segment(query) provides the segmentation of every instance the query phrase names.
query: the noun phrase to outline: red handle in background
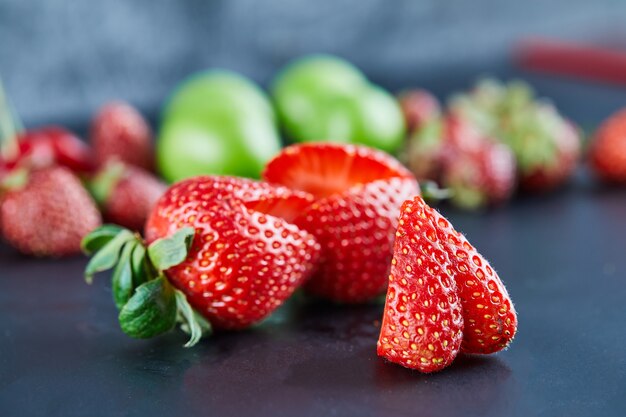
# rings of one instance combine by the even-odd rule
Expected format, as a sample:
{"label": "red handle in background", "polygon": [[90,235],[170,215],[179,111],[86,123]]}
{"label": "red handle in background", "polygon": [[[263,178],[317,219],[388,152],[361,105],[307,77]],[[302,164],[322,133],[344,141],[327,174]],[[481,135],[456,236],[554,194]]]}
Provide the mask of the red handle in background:
{"label": "red handle in background", "polygon": [[515,52],[516,61],[521,68],[529,70],[588,79],[616,84],[626,85],[626,50],[613,49],[604,47],[560,41],[549,40],[537,38],[522,41]]}

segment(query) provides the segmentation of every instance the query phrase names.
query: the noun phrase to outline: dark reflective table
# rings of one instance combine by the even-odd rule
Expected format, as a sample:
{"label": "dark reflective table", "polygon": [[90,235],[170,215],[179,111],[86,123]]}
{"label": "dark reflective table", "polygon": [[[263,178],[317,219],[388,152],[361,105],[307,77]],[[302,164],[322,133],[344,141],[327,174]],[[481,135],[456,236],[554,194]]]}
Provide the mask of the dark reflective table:
{"label": "dark reflective table", "polygon": [[107,275],[99,276],[94,286],[84,284],[81,273],[86,260],[79,258],[59,261],[26,259],[4,246],[0,251],[0,415],[5,416],[313,416],[583,416],[625,416],[626,408],[626,191],[599,187],[581,172],[570,187],[552,196],[519,198],[508,207],[482,214],[469,214],[443,209],[450,218],[489,259],[505,281],[516,304],[520,319],[519,334],[509,350],[489,357],[460,356],[453,366],[438,374],[426,376],[384,362],[376,357],[375,348],[382,304],[346,308],[296,296],[266,323],[245,332],[218,334],[192,349],[182,349],[185,337],[179,331],[151,341],[130,340],[118,328]]}

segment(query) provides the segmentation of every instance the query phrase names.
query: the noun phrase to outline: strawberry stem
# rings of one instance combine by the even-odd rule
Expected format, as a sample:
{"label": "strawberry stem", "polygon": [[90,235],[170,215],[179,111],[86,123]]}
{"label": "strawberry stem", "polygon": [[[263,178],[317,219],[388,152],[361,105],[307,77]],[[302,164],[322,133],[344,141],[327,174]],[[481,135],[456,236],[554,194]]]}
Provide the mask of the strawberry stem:
{"label": "strawberry stem", "polygon": [[2,80],[0,78],[0,156],[7,160],[12,159],[17,156],[18,150],[18,142],[17,138],[19,133],[23,132],[23,126],[15,110],[6,94]]}

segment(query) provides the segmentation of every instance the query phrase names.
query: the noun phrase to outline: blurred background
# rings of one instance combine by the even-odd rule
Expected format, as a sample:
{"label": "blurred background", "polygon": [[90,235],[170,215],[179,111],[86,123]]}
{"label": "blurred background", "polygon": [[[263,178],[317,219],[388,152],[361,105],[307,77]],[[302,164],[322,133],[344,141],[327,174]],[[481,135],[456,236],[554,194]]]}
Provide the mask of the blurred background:
{"label": "blurred background", "polygon": [[[280,67],[293,58],[313,52],[328,52],[348,59],[359,67],[375,82],[395,91],[411,86],[426,86],[442,97],[455,90],[466,88],[480,74],[521,75],[537,88],[540,95],[558,96],[560,111],[582,123],[595,123],[626,102],[626,90],[568,81],[546,82],[545,76],[521,72],[511,63],[512,51],[517,42],[531,35],[626,47],[626,2],[621,0],[535,0],[523,1],[479,0],[421,0],[335,0],[331,1],[279,0],[107,0],[0,0],[0,73],[19,113],[28,126],[54,121],[81,126],[105,100],[126,99],[154,118],[168,92],[188,73],[209,67],[222,67],[235,70],[266,86]],[[602,100],[587,108],[579,98],[602,96]]]}

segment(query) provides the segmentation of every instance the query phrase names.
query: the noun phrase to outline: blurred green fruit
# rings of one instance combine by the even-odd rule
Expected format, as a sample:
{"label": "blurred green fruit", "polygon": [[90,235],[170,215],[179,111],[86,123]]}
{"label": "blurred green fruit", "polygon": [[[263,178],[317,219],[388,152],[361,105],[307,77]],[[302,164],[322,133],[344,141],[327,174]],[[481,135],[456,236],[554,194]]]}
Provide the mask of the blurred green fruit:
{"label": "blurred green fruit", "polygon": [[360,71],[349,63],[339,58],[323,55],[316,55],[303,58],[289,65],[279,74],[274,83],[272,91],[280,121],[287,135],[294,141],[321,141],[325,140],[338,142],[359,143],[374,147],[393,153],[401,146],[405,131],[404,120],[400,109],[394,97],[377,86],[371,85]]}
{"label": "blurred green fruit", "polygon": [[232,175],[257,178],[267,160],[276,154],[280,148],[280,141],[271,104],[260,89],[247,79],[235,73],[221,70],[203,72],[192,76],[181,84],[174,92],[168,101],[163,112],[160,131],[157,143],[157,163],[160,172],[165,179],[172,182],[192,176],[204,174]]}

